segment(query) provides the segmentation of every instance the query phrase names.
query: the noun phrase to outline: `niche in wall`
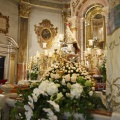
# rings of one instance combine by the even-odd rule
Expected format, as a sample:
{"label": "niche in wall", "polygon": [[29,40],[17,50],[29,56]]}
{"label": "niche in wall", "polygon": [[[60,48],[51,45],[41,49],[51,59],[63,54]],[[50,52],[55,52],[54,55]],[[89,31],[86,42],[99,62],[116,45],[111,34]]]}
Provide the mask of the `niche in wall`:
{"label": "niche in wall", "polygon": [[4,56],[0,56],[0,80],[3,80],[4,78],[4,67],[5,57]]}

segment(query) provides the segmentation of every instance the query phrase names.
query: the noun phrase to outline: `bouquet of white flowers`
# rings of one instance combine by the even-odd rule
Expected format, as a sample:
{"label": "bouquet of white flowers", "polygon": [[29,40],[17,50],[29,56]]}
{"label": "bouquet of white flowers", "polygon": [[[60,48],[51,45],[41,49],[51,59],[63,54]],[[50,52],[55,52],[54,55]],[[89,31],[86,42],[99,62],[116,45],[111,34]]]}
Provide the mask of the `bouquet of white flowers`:
{"label": "bouquet of white flowers", "polygon": [[[92,118],[91,114],[90,114],[89,110],[97,109],[103,105],[99,97],[96,96],[94,89],[93,83],[89,74],[86,70],[85,67],[81,66],[79,63],[69,62],[70,63],[65,63],[61,65],[60,63],[56,63],[54,64],[46,71],[42,80],[40,83],[31,83],[31,84],[27,90],[20,90],[19,93],[22,94],[21,97],[23,101],[17,101],[16,106],[12,112],[12,118],[10,119],[15,119],[15,114],[19,114],[18,115],[21,119],[22,120],[55,120],[60,119],[62,120],[61,115],[63,118],[63,114],[69,111],[70,115],[67,120],[74,120],[74,113],[79,113],[83,114],[84,118],[87,120],[91,120]],[[24,113],[20,113],[20,111],[18,111],[18,108],[23,106]]]}

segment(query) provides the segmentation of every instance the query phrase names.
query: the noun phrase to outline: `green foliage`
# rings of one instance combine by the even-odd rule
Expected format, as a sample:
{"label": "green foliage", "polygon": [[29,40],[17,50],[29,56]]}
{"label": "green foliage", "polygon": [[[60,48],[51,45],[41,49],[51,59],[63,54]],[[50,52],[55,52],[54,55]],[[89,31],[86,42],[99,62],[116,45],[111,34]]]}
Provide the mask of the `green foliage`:
{"label": "green foliage", "polygon": [[103,75],[103,82],[106,82],[106,59],[104,59],[102,64],[99,68],[101,75]]}

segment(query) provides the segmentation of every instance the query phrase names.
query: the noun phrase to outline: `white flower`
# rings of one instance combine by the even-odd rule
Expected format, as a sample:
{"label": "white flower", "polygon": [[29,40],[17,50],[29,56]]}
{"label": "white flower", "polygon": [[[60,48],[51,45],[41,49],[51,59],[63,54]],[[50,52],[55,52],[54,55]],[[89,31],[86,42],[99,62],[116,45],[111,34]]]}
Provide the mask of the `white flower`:
{"label": "white flower", "polygon": [[49,108],[43,108],[44,111],[48,113],[49,116],[53,116],[54,115],[53,111]]}
{"label": "white flower", "polygon": [[55,74],[54,77],[55,79],[59,79],[61,76],[59,74]]}
{"label": "white flower", "polygon": [[44,108],[42,109],[46,112],[50,114],[48,115],[54,115],[53,111],[49,108]]}
{"label": "white flower", "polygon": [[40,92],[38,88],[36,88],[33,90],[33,94],[37,96],[37,98],[40,94]]}
{"label": "white flower", "polygon": [[27,103],[32,107],[30,108],[34,109],[33,99],[29,94],[28,98],[29,102]]}
{"label": "white flower", "polygon": [[58,92],[58,88],[54,82],[50,82],[47,87],[47,93],[50,95],[52,95]]}
{"label": "white flower", "polygon": [[28,120],[30,120],[33,115],[33,112],[30,106],[28,105],[24,105],[26,118]]}
{"label": "white flower", "polygon": [[70,97],[70,93],[66,93],[66,97]]}
{"label": "white flower", "polygon": [[54,116],[49,116],[49,120],[57,120],[57,116],[53,115]]}
{"label": "white flower", "polygon": [[68,74],[64,76],[65,80],[66,81],[70,81],[70,74]]}
{"label": "white flower", "polygon": [[75,83],[77,78],[77,76],[76,75],[72,75],[71,80],[71,82]]}
{"label": "white flower", "polygon": [[62,85],[66,85],[65,80],[63,77],[62,81]]}
{"label": "white flower", "polygon": [[38,98],[35,94],[32,94],[34,102],[37,102]]}
{"label": "white flower", "polygon": [[45,92],[47,88],[47,86],[49,83],[49,81],[47,80],[44,81],[43,80],[39,86],[39,90]]}
{"label": "white flower", "polygon": [[91,97],[93,95],[93,91],[90,91],[89,94]]}
{"label": "white flower", "polygon": [[83,88],[80,84],[76,83],[76,84],[71,85],[71,89],[70,93],[71,95],[71,99],[73,99],[75,97],[77,100],[79,98],[83,90]]}
{"label": "white flower", "polygon": [[58,113],[60,111],[59,106],[59,105],[55,103],[56,102],[49,100],[51,101],[46,101],[51,104]]}
{"label": "white flower", "polygon": [[67,72],[70,73],[70,71]]}
{"label": "white flower", "polygon": [[55,78],[55,74],[52,73],[50,74],[51,78]]}
{"label": "white flower", "polygon": [[67,72],[67,70],[64,71]]}
{"label": "white flower", "polygon": [[[57,118],[54,114],[52,110],[48,108],[47,110],[47,108],[43,108],[44,111],[48,113],[47,115],[49,119],[50,120],[57,120]],[[44,119],[43,118],[43,120],[44,120]]]}

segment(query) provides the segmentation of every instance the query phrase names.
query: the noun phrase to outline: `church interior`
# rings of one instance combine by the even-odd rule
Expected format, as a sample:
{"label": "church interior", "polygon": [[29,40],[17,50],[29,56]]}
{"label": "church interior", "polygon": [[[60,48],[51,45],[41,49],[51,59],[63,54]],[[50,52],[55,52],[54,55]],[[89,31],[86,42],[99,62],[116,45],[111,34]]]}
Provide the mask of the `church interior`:
{"label": "church interior", "polygon": [[[120,0],[0,0],[0,120],[80,120],[120,120],[120,51],[120,38],[119,34],[120,28]],[[70,113],[70,117],[62,115],[67,112]],[[16,107],[15,101],[21,105]],[[100,98],[100,102],[96,101]],[[93,117],[93,118],[88,114],[90,113]]]}

